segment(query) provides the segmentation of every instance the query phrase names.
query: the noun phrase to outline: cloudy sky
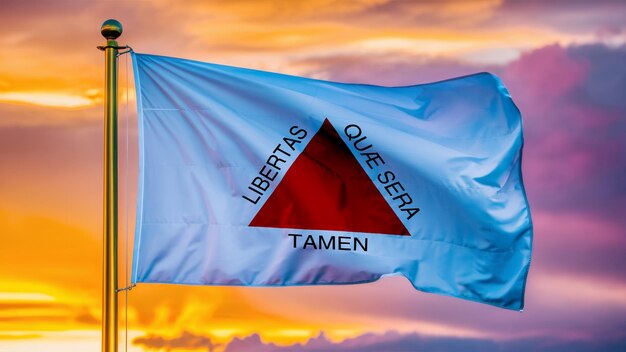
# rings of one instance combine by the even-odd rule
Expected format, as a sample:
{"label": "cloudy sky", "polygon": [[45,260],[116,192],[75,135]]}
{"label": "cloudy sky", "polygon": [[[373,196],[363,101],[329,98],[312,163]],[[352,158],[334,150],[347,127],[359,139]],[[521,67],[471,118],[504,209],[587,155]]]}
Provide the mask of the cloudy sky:
{"label": "cloudy sky", "polygon": [[[312,0],[308,1],[198,0],[183,1],[153,0],[101,1],[77,0],[1,0],[0,9],[4,32],[0,37],[0,325],[0,351],[99,351],[100,344],[102,108],[103,56],[94,46],[102,44],[99,26],[107,17],[121,20],[125,31],[119,43],[131,45],[137,52],[166,55],[339,81],[391,85],[423,83],[486,70],[501,76],[523,114],[526,140],[523,170],[535,227],[533,260],[527,288],[526,310],[521,313],[456,299],[418,292],[403,278],[389,278],[373,284],[340,287],[248,288],[189,287],[170,285],[139,285],[128,295],[128,309],[122,311],[121,342],[128,321],[128,349],[134,351],[329,351],[626,351],[626,13],[626,3],[620,0],[472,1]],[[129,84],[129,126],[126,130],[126,105],[121,103],[121,255],[124,262],[126,223],[132,229],[136,137],[132,80]],[[121,98],[126,101],[126,57],[120,59]],[[127,130],[130,156],[125,158]]]}

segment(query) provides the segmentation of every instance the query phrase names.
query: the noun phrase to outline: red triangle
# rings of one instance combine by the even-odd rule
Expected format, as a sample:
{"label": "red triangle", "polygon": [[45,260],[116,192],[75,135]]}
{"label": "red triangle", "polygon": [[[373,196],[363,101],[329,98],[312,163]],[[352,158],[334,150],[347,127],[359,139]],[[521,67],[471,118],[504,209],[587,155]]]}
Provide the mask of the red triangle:
{"label": "red triangle", "polygon": [[269,198],[251,222],[249,226],[258,227],[287,228],[313,230],[324,230],[398,235],[411,235],[388,204],[329,121],[326,119],[322,126],[292,165]]}

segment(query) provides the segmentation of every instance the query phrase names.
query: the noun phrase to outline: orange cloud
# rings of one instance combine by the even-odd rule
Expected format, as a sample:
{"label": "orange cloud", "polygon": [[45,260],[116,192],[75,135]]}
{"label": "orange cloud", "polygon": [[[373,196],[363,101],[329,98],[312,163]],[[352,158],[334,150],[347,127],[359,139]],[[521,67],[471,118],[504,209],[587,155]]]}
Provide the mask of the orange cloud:
{"label": "orange cloud", "polygon": [[80,95],[74,95],[51,92],[4,92],[0,94],[0,102],[17,103],[23,103],[56,108],[80,108],[92,105],[99,101]]}

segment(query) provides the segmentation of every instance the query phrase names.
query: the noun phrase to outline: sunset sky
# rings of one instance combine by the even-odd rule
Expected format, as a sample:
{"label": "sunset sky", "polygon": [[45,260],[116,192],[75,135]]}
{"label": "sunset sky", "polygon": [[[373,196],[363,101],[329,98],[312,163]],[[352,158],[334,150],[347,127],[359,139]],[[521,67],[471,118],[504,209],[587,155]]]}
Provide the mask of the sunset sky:
{"label": "sunset sky", "polygon": [[[118,43],[132,46],[137,52],[180,57],[343,82],[396,85],[424,83],[482,71],[500,75],[522,113],[525,128],[524,177],[535,228],[533,259],[527,284],[526,309],[521,313],[457,299],[415,291],[405,278],[388,278],[372,284],[334,287],[234,288],[141,284],[130,292],[126,319],[124,295],[120,297],[120,341],[124,349],[124,322],[128,321],[128,351],[188,350],[224,352],[281,351],[621,351],[626,350],[626,2],[618,0],[474,1],[311,0],[307,1],[199,0],[185,1],[151,0],[103,1],[77,0],[1,0],[0,13],[3,30],[0,43],[0,351],[100,351],[102,197],[102,92],[104,72],[100,23],[116,17],[125,27]],[[126,227],[132,240],[136,178],[136,119],[131,80],[126,82],[127,56],[120,58],[120,228],[121,283],[123,287]]]}

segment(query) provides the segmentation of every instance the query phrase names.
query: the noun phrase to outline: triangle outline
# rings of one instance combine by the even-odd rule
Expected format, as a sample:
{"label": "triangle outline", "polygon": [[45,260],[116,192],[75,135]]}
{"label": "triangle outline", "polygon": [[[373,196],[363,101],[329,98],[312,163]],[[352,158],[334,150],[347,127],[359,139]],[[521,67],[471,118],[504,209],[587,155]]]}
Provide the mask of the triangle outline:
{"label": "triangle outline", "polygon": [[[339,135],[327,117],[320,128],[286,171],[286,173],[250,222],[249,227],[283,228],[322,231],[339,231],[360,233],[409,236],[410,233],[370,178],[347,145]],[[331,192],[325,192],[329,187]]]}

